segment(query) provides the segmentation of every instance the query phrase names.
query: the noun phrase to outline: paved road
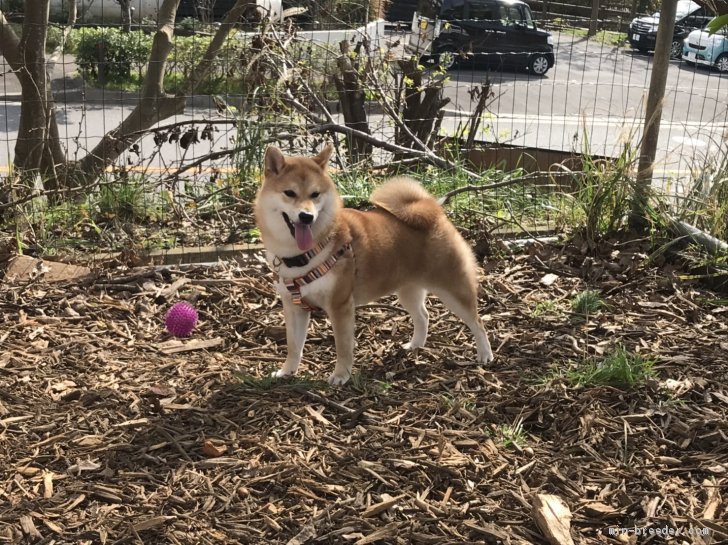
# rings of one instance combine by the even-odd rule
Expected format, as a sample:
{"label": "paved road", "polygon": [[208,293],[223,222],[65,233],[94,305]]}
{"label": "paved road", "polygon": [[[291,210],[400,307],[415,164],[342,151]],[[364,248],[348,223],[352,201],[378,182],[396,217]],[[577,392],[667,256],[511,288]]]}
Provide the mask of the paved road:
{"label": "paved road", "polygon": [[[625,141],[638,143],[644,114],[642,108],[649,84],[652,56],[554,33],[557,64],[544,78],[536,78],[521,72],[496,73],[468,68],[452,71],[446,93],[452,100],[444,127],[451,131],[473,107],[468,90],[489,76],[498,96],[491,106],[492,114],[485,121],[489,126],[484,137],[526,146],[567,150],[581,150],[587,134],[593,154],[615,155]],[[688,66],[678,61],[671,61],[658,154],[658,170],[669,175],[684,174],[728,145],[728,75]],[[71,103],[59,105],[59,121],[71,155],[79,148],[79,154],[92,147],[104,133],[117,125],[134,104],[88,102],[84,105]],[[11,163],[19,119],[19,102],[10,100],[0,105],[0,171]],[[188,158],[210,151],[210,142],[203,142],[186,152],[170,145],[151,164],[159,169],[178,161],[184,153]],[[10,95],[16,87],[7,74],[0,83],[0,94]],[[215,117],[216,111],[205,110],[190,111],[184,118]],[[154,149],[149,138],[142,142],[142,155]],[[219,135],[215,150],[229,144],[227,137]],[[73,79],[56,79],[56,84],[74,85]],[[63,76],[63,65],[57,68]]]}
{"label": "paved road", "polygon": [[[448,107],[457,112],[468,112],[474,108],[468,89],[490,77],[497,97],[490,107],[492,114],[485,122],[491,125],[488,134],[499,136],[499,140],[530,146],[564,150],[581,149],[587,134],[593,154],[616,155],[625,141],[639,143],[644,115],[643,108],[651,76],[652,56],[555,33],[556,66],[542,79],[520,72],[491,72],[465,67],[453,72],[446,93],[452,102]],[[675,59],[669,68],[658,152],[659,169],[671,174],[678,170],[683,173],[720,149],[728,147],[728,74],[693,67]]]}

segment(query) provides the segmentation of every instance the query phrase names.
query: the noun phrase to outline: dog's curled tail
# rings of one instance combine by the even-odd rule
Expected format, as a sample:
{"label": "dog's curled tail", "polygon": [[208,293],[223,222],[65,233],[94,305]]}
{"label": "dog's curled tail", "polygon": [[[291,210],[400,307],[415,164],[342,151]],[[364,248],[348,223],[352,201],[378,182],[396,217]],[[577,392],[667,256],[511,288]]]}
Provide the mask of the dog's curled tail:
{"label": "dog's curled tail", "polygon": [[376,206],[387,211],[412,228],[423,230],[428,229],[435,225],[443,213],[441,206],[416,180],[406,177],[397,177],[389,180],[374,190],[370,197],[370,202]]}

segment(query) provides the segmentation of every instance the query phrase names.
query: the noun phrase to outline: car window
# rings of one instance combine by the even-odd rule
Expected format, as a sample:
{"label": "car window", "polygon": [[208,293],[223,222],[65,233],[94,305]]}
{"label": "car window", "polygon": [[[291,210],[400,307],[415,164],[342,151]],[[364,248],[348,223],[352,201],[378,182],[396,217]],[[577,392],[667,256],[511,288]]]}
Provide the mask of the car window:
{"label": "car window", "polygon": [[[699,5],[691,0],[680,0],[677,2],[676,17],[676,21],[684,18],[697,10],[702,10]],[[659,11],[654,15],[659,17]]]}
{"label": "car window", "polygon": [[485,20],[493,20],[497,19],[495,12],[497,7],[492,4],[487,4],[474,2],[469,5],[469,17],[474,19]]}
{"label": "car window", "polygon": [[500,6],[499,10],[501,22],[506,26],[514,26],[523,24],[522,15],[518,7],[519,6]]}
{"label": "car window", "polygon": [[441,17],[445,19],[464,19],[464,6],[456,6],[450,7],[446,9],[442,12]]}
{"label": "car window", "polygon": [[533,20],[531,11],[529,7],[527,6],[521,6],[522,10],[522,17],[528,27],[532,26]]}

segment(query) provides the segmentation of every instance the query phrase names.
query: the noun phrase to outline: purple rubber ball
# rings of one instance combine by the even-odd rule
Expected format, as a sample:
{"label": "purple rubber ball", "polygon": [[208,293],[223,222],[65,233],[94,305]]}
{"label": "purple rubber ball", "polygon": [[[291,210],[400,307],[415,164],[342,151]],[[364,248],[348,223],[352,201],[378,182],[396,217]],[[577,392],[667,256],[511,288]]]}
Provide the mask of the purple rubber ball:
{"label": "purple rubber ball", "polygon": [[198,319],[198,314],[196,309],[190,303],[182,301],[175,304],[168,310],[165,320],[166,330],[174,336],[180,338],[189,336],[195,327]]}

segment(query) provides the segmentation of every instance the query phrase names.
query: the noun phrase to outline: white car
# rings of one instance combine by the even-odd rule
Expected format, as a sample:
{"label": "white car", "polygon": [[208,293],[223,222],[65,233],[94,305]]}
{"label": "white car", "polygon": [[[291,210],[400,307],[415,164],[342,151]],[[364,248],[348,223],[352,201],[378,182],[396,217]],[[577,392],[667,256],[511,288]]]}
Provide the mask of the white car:
{"label": "white car", "polygon": [[691,64],[698,64],[716,68],[719,72],[728,73],[728,27],[723,27],[715,33],[711,35],[707,29],[700,30],[696,30],[690,33],[683,43],[683,50],[682,59]]}

